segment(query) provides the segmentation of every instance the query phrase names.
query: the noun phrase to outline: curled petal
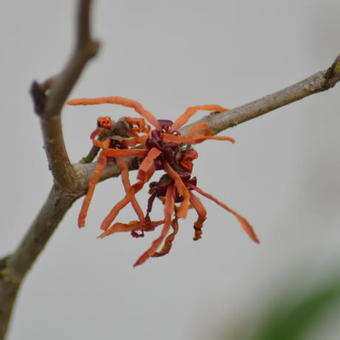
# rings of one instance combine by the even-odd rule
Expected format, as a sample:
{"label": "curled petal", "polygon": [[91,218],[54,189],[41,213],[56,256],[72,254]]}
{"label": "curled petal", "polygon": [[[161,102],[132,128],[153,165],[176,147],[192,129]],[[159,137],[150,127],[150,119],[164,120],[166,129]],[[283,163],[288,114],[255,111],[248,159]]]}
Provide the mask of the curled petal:
{"label": "curled petal", "polygon": [[86,195],[82,203],[81,209],[78,218],[78,227],[84,227],[86,222],[86,218],[89,206],[91,202],[94,193],[95,187],[100,178],[100,176],[105,167],[107,162],[107,158],[105,157],[104,150],[100,153],[100,154],[98,158],[96,166],[92,174],[91,178],[89,182],[89,187]]}
{"label": "curled petal", "polygon": [[160,257],[165,255],[168,254],[171,249],[173,241],[179,229],[178,223],[178,219],[176,218],[175,217],[171,223],[172,229],[173,227],[173,232],[167,236],[164,242],[164,244],[161,250],[153,254],[152,257]]}
{"label": "curled petal", "polygon": [[143,224],[139,221],[132,221],[127,224],[123,223],[116,223],[113,225],[108,229],[99,235],[97,238],[101,238],[101,239],[110,235],[114,233],[121,232],[143,231],[149,231],[153,230],[158,226],[164,223],[164,219],[159,221],[150,221],[148,225]]}
{"label": "curled petal", "polygon": [[137,261],[135,262],[134,267],[142,264],[152,256],[157,250],[165,238],[169,231],[171,224],[171,218],[174,211],[174,201],[175,189],[173,185],[169,185],[166,192],[164,208],[164,225],[161,232],[160,236],[152,242],[151,247],[141,255]]}
{"label": "curled petal", "polygon": [[147,149],[109,149],[111,148],[103,150],[103,151],[107,157],[127,157],[132,156],[143,157],[147,155],[148,151]]}
{"label": "curled petal", "polygon": [[[117,164],[120,168],[122,181],[126,194],[130,194],[131,184],[129,178],[129,174],[128,167],[124,159],[122,158],[117,158],[116,160]],[[130,197],[131,199],[130,201],[141,223],[144,223],[144,214],[139,204],[136,199],[134,191],[131,191]]]}
{"label": "curled petal", "polygon": [[149,150],[146,156],[143,160],[140,166],[139,166],[137,178],[139,180],[143,182],[147,182],[150,178],[155,170],[154,167],[154,161],[161,153],[161,151],[155,147],[153,147],[153,148]]}
{"label": "curled petal", "polygon": [[164,133],[162,137],[163,141],[166,143],[188,144],[197,144],[202,142],[206,140],[218,140],[229,141],[233,143],[235,142],[235,139],[225,136],[209,136],[201,134],[196,133],[192,135],[182,135],[178,136],[170,134]]}
{"label": "curled petal", "polygon": [[193,150],[190,150],[183,152],[178,164],[180,165],[183,170],[190,173],[191,175],[193,168],[193,160],[197,159],[198,158],[198,154],[196,150],[192,149]]}
{"label": "curled petal", "polygon": [[180,129],[196,112],[200,110],[213,111],[217,111],[224,112],[229,110],[219,105],[197,105],[199,106],[195,106],[187,108],[185,112],[175,120],[174,124],[171,127],[171,131],[175,131]]}
{"label": "curled petal", "polygon": [[141,222],[139,221],[132,221],[127,224],[118,222],[118,223],[113,224],[110,228],[105,231],[98,236],[96,237],[101,239],[110,235],[114,233],[121,232],[129,232],[142,229],[141,228]]}
{"label": "curled petal", "polygon": [[242,216],[235,211],[230,208],[224,203],[220,201],[213,196],[205,192],[201,189],[197,187],[190,184],[189,183],[190,188],[196,191],[207,198],[211,200],[229,212],[235,216],[240,223],[241,226],[248,235],[254,242],[259,243],[261,243],[260,242],[255,232],[249,222]]}
{"label": "curled petal", "polygon": [[198,241],[201,237],[203,224],[206,219],[207,212],[204,206],[198,197],[191,192],[190,193],[190,201],[192,205],[192,206],[196,211],[198,215],[198,217],[194,224],[195,233],[193,239]]}
{"label": "curled petal", "polygon": [[[130,126],[133,133],[149,133],[151,127],[144,122],[146,121],[142,118],[129,117],[125,117],[125,120],[129,125]],[[134,125],[138,126],[135,129]]]}
{"label": "curled petal", "polygon": [[188,208],[189,210],[190,193],[189,191],[176,171],[171,167],[169,163],[165,162],[164,163],[164,169],[168,174],[174,181],[175,182],[175,186],[178,192],[183,198],[183,200],[178,209],[177,213],[177,217],[181,218],[185,218],[187,214]]}
{"label": "curled petal", "polygon": [[102,140],[104,141],[94,139],[93,141],[93,145],[99,148],[105,149],[109,148],[110,144],[110,139],[108,139]]}
{"label": "curled petal", "polygon": [[86,105],[109,104],[114,104],[121,105],[127,107],[133,108],[135,111],[141,115],[155,127],[160,130],[160,124],[153,114],[146,110],[144,108],[139,102],[123,97],[117,96],[112,96],[110,97],[86,98],[79,98],[70,100],[66,103],[69,105]]}

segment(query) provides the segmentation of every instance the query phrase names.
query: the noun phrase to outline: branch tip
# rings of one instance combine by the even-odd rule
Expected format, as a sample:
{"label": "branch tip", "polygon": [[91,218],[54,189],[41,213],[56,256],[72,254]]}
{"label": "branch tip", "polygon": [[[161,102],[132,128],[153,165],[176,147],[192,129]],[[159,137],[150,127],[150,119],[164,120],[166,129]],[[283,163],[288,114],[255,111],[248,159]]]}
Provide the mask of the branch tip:
{"label": "branch tip", "polygon": [[335,86],[336,84],[340,79],[340,54],[339,54],[329,69],[326,71],[325,76],[326,83],[325,84],[325,89],[328,89]]}
{"label": "branch tip", "polygon": [[43,88],[37,81],[33,81],[30,88],[30,93],[33,101],[34,109],[35,113],[40,116],[44,110],[46,102],[46,96],[45,92]]}

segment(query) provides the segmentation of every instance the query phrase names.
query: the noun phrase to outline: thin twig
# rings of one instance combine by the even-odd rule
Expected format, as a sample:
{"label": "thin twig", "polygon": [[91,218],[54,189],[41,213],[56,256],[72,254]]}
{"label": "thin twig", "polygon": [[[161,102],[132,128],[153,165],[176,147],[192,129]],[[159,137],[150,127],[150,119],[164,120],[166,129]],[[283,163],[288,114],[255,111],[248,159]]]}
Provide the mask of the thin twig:
{"label": "thin twig", "polygon": [[[68,96],[88,61],[96,55],[99,44],[92,40],[90,33],[90,20],[91,0],[79,0],[78,10],[77,29],[75,48],[73,54],[65,68],[59,75],[50,78],[41,84],[34,82],[31,88],[35,112],[39,115],[44,141],[44,146],[49,163],[49,167],[52,172],[55,183],[45,203],[23,239],[13,254],[0,262],[0,340],[4,340],[7,332],[12,311],[18,291],[25,276],[53,233],[65,214],[84,189],[79,188],[77,174],[68,157],[64,142],[61,123],[61,110]],[[73,191],[78,184],[77,194]]]}
{"label": "thin twig", "polygon": [[98,153],[100,149],[99,147],[93,145],[89,151],[87,155],[82,158],[80,158],[82,159],[78,162],[84,164],[88,164],[92,162],[94,160]]}
{"label": "thin twig", "polygon": [[187,126],[180,131],[185,134],[191,126],[200,123],[208,124],[212,130],[212,134],[216,134],[226,129],[255,118],[281,107],[316,93],[327,90],[336,85],[336,84],[340,79],[340,54],[329,69],[317,73],[301,81],[281,90],[268,95],[249,103],[233,109],[227,112],[213,113]]}
{"label": "thin twig", "polygon": [[91,0],[81,0],[79,3],[79,9],[77,18],[77,29],[75,49],[72,56],[63,71],[58,75],[41,84],[35,82],[32,84],[31,93],[33,97],[36,112],[40,118],[44,141],[44,146],[49,163],[49,167],[52,172],[55,183],[64,188],[71,189],[75,183],[75,179],[76,175],[70,161],[65,147],[61,123],[61,110],[66,100],[84,68],[89,60],[96,55],[99,45],[91,38],[90,31],[90,18]]}

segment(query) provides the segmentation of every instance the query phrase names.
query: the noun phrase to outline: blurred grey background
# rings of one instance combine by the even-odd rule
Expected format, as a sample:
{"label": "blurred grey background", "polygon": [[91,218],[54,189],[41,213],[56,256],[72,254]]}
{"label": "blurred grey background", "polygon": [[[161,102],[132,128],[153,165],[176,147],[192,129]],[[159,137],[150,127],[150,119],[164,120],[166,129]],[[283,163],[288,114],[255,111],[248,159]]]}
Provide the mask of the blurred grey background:
{"label": "blurred grey background", "polygon": [[[340,251],[340,145],[339,141],[340,105],[339,87],[311,97],[224,132],[238,141],[234,145],[213,141],[196,146],[200,156],[194,167],[200,186],[246,216],[255,228],[262,242],[259,246],[249,241],[234,218],[216,205],[205,200],[208,212],[202,241],[192,242],[194,213],[182,222],[171,253],[163,258],[150,260],[142,266],[134,269],[132,264],[157,235],[151,233],[144,239],[133,239],[127,234],[114,235],[104,240],[96,240],[99,222],[122,194],[120,180],[111,179],[98,186],[89,214],[87,227],[79,231],[76,221],[81,201],[77,202],[68,214],[28,276],[17,302],[9,339],[149,339],[180,340],[209,339],[222,327],[232,327],[243,315],[255,314],[292,277],[303,274],[305,278],[318,277],[338,266]],[[222,0],[171,0],[117,1],[99,0],[94,5],[93,18],[95,36],[103,43],[100,54],[87,68],[73,92],[72,97],[120,95],[138,100],[159,118],[174,119],[188,106],[214,103],[232,108],[287,86],[329,66],[339,52],[340,2],[335,0],[268,1]],[[2,154],[0,203],[1,221],[0,256],[15,248],[46,197],[52,182],[44,152],[38,119],[34,115],[28,90],[33,79],[43,80],[61,70],[70,54],[74,37],[75,1],[20,1],[2,0],[0,4],[1,76],[1,135]],[[90,149],[89,133],[94,129],[97,115],[109,115],[115,118],[135,114],[130,110],[109,106],[65,108],[63,114],[65,137],[70,156],[76,162]],[[339,339],[339,320],[324,321],[328,328],[315,330],[307,339]],[[124,211],[118,220],[131,220],[131,211]]]}

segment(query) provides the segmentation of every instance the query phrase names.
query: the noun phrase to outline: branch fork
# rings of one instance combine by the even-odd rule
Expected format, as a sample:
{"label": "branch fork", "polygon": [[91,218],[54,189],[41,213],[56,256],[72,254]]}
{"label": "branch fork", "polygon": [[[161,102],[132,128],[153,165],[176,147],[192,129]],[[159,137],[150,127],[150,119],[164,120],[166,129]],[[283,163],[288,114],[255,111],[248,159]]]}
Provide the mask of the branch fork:
{"label": "branch fork", "polygon": [[[89,60],[97,54],[99,45],[91,36],[90,25],[91,0],[78,0],[78,8],[76,42],[73,55],[64,69],[59,75],[52,77],[41,83],[33,82],[31,90],[35,111],[40,119],[43,135],[45,149],[50,169],[55,180],[46,201],[21,242],[13,253],[0,260],[0,340],[4,340],[7,332],[11,314],[18,291],[25,276],[39,255],[66,213],[70,208],[75,200],[85,194],[94,166],[91,162],[96,157],[96,150],[92,150],[81,162],[71,165],[64,143],[61,122],[61,110],[67,98]],[[308,96],[334,87],[340,79],[340,54],[328,69],[317,73],[293,85],[247,104],[233,109],[227,112],[214,112],[200,120],[181,129],[181,134],[186,134],[190,127],[199,123],[208,124],[214,135],[228,128],[257,117],[278,108]],[[120,175],[118,168],[113,164],[105,169],[102,174],[101,180]],[[138,160],[132,157],[127,160],[130,170],[138,168]]]}

